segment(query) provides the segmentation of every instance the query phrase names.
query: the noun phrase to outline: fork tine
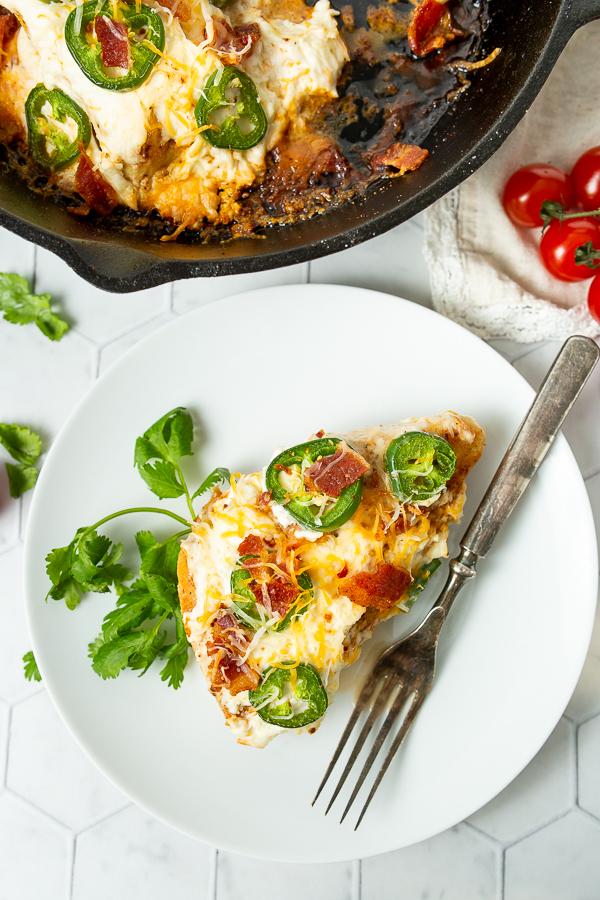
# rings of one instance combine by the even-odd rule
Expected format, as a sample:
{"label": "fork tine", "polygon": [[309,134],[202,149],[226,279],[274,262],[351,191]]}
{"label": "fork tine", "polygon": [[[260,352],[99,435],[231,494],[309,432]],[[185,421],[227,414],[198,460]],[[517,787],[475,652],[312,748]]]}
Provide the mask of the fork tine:
{"label": "fork tine", "polygon": [[356,831],[360,824],[374,795],[389,766],[410,728],[421,706],[429,692],[429,685],[422,691],[416,692],[414,697],[398,732],[376,778],[356,825],[354,830]]}
{"label": "fork tine", "polygon": [[400,711],[406,702],[410,694],[415,689],[402,685],[388,713],[384,722],[379,731],[350,798],[340,820],[340,824],[342,823],[352,805],[382,746],[388,734]]}
{"label": "fork tine", "polygon": [[394,687],[394,683],[386,672],[382,678],[381,688],[375,699],[368,718],[363,727],[356,742],[345,768],[332,796],[325,812],[325,816],[333,804],[345,782],[363,746],[370,731],[387,702]]}
{"label": "fork tine", "polygon": [[319,796],[340,756],[347,741],[360,715],[373,694],[375,688],[379,682],[379,676],[372,671],[359,696],[352,714],[347,724],[324,776],[311,805],[314,805]]}

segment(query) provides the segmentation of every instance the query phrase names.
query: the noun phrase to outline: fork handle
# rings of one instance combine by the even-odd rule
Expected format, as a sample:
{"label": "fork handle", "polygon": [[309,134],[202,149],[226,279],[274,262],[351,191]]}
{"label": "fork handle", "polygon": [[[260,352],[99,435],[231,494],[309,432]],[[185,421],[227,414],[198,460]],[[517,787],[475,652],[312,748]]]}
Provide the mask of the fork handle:
{"label": "fork handle", "polygon": [[461,542],[462,553],[450,563],[451,571],[447,584],[435,606],[440,606],[447,612],[460,588],[475,574],[475,566],[479,558],[486,556],[494,540],[545,457],[572,406],[592,372],[598,360],[600,350],[594,341],[584,336],[572,336],[565,342],[548,373],[493,478]]}

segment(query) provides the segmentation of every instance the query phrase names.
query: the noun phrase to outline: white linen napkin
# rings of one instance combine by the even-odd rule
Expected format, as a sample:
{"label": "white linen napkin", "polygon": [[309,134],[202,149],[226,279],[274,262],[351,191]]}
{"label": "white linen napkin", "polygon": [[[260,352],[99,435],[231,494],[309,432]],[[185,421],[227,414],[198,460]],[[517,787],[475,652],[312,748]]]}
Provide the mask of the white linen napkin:
{"label": "white linen napkin", "polygon": [[486,339],[505,338],[525,343],[568,336],[577,333],[595,337],[600,335],[600,325],[588,313],[586,299],[590,281],[566,283],[552,277],[543,266],[538,251],[541,229],[516,228],[505,214],[501,203],[504,187],[512,172],[529,163],[551,163],[569,172],[581,153],[600,144],[600,20],[581,28],[568,44],[551,75],[524,118],[495,155],[470,178],[427,210],[425,254],[429,266],[434,308]]}

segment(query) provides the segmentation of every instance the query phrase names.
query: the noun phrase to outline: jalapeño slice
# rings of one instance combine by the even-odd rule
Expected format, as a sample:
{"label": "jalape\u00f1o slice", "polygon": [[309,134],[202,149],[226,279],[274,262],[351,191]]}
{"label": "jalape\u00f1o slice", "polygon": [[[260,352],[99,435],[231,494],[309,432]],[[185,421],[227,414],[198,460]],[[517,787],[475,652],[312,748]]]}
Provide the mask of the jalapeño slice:
{"label": "jalape\u00f1o slice", "polygon": [[[267,130],[267,119],[256,87],[252,79],[240,69],[234,66],[226,66],[212,73],[205,84],[195,109],[195,116],[199,127],[204,127],[202,137],[216,148],[234,150],[248,150],[260,142]],[[232,110],[228,116],[222,110]]]}
{"label": "jalape\u00f1o slice", "polygon": [[333,438],[324,438],[307,442],[285,450],[271,461],[266,472],[266,488],[271,491],[272,499],[278,504],[284,506],[288,513],[305,528],[325,532],[333,531],[349,520],[359,506],[362,494],[363,477],[343,488],[330,509],[320,514],[316,506],[315,494],[305,489],[303,481],[303,489],[290,496],[283,485],[281,479],[284,470],[297,466],[301,474],[319,459],[334,454],[341,439]]}
{"label": "jalape\u00f1o slice", "polygon": [[[263,625],[263,620],[258,612],[255,596],[248,584],[253,578],[250,570],[243,568],[234,569],[231,576],[230,587],[231,593],[235,595],[232,610],[240,622],[247,627],[255,631]],[[308,607],[314,596],[313,582],[305,571],[298,576],[298,584],[301,588],[301,592],[284,617],[272,627],[273,631],[280,632],[289,626],[293,618],[303,613]],[[240,558],[239,562],[242,566],[247,560],[258,557],[247,555]]]}
{"label": "jalape\u00f1o slice", "polygon": [[440,566],[440,559],[434,559],[420,568],[415,579],[407,591],[407,597],[403,604],[406,612],[410,611],[419,594],[424,590],[427,585],[430,578]]}
{"label": "jalape\u00f1o slice", "polygon": [[74,9],[68,17],[65,26],[65,39],[68,49],[87,78],[99,87],[109,90],[124,91],[134,90],[147,80],[159,58],[159,53],[152,48],[162,52],[165,42],[165,35],[162,21],[156,11],[145,5],[138,9],[135,2],[119,2],[119,17],[134,36],[130,39],[131,65],[126,74],[113,76],[102,64],[102,47],[98,40],[88,40],[88,34],[92,34],[96,16],[106,16],[112,19],[112,4],[107,1],[101,5],[95,0],[91,0],[81,6],[81,19],[77,18],[78,9]]}
{"label": "jalape\u00f1o slice", "polygon": [[[286,728],[300,728],[315,721],[323,716],[328,706],[327,695],[317,671],[310,665],[300,663],[292,668],[280,668],[268,667],[263,674],[261,681],[257,689],[249,692],[249,700],[261,718],[268,723]],[[284,662],[283,666],[293,666],[292,662]],[[289,682],[290,690],[285,690]]]}
{"label": "jalape\u00f1o slice", "polygon": [[392,440],[386,451],[385,464],[393,492],[402,500],[416,502],[428,500],[438,494],[454,473],[456,466],[456,456],[450,444],[444,439],[436,435],[423,432],[407,432]]}
{"label": "jalape\u00f1o slice", "polygon": [[[29,150],[35,162],[45,169],[54,171],[66,168],[74,162],[80,155],[78,144],[81,141],[86,148],[91,140],[91,128],[88,116],[68,95],[58,88],[50,90],[43,84],[38,84],[28,95],[25,106]],[[77,128],[76,136],[72,139],[54,123],[66,123],[67,119],[73,120]],[[47,110],[43,111],[47,103],[51,108],[51,116]]]}

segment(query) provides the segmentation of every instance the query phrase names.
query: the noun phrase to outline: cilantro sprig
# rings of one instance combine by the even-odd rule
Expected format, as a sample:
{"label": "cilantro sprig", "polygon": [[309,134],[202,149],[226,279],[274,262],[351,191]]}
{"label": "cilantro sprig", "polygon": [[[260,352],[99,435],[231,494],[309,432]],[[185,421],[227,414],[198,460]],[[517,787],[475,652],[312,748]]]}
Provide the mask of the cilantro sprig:
{"label": "cilantro sprig", "polygon": [[51,309],[50,304],[51,296],[47,294],[35,295],[30,292],[27,282],[24,278],[18,275],[9,273],[0,273],[0,310],[5,320],[11,323],[22,325],[34,322],[43,334],[53,341],[59,341],[69,327],[68,323],[58,317]]}
{"label": "cilantro sprig", "polygon": [[[161,679],[176,689],[182,684],[189,646],[178,601],[177,580],[177,562],[181,539],[190,532],[195,513],[192,501],[231,476],[226,468],[215,469],[191,496],[179,463],[182,457],[193,455],[193,422],[187,410],[179,406],[161,418],[136,440],[134,462],[147,485],[161,499],[185,496],[190,514],[189,520],[167,509],[151,507],[128,508],[108,515],[91,526],[78,529],[72,541],[65,547],[52,550],[46,558],[46,570],[52,584],[46,599],[64,600],[69,609],[74,609],[89,592],[104,593],[115,589],[117,605],[104,617],[101,633],[88,647],[94,671],[104,679],[116,677],[126,668],[145,673],[157,658],[166,661],[160,672]],[[150,531],[141,531],[134,535],[141,561],[137,577],[120,562],[124,546],[97,532],[99,528],[113,519],[134,513],[151,513],[170,517],[184,527],[160,543]],[[172,622],[170,639],[165,625]]]}
{"label": "cilantro sprig", "polygon": [[5,463],[8,476],[11,497],[18,498],[26,491],[33,487],[37,479],[38,471],[33,464],[40,454],[42,445],[40,437],[27,427],[11,424],[0,423],[0,442],[17,463]]}
{"label": "cilantro sprig", "polygon": [[32,651],[28,651],[23,657],[24,669],[24,675],[26,679],[30,681],[34,680],[39,683],[42,679],[34,655]]}

